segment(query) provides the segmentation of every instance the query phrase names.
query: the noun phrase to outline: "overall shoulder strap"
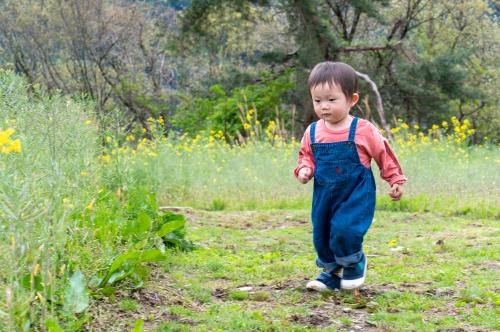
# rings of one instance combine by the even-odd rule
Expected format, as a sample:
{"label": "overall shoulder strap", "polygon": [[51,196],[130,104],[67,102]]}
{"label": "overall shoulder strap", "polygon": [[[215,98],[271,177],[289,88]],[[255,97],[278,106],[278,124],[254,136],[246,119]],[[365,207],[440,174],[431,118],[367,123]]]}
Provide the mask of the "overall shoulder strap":
{"label": "overall shoulder strap", "polygon": [[314,143],[315,143],[315,131],[317,122],[313,122],[310,127],[310,138],[311,144]]}
{"label": "overall shoulder strap", "polygon": [[357,117],[354,117],[351,123],[351,125],[350,127],[348,141],[354,141],[355,139],[356,130],[358,119]]}

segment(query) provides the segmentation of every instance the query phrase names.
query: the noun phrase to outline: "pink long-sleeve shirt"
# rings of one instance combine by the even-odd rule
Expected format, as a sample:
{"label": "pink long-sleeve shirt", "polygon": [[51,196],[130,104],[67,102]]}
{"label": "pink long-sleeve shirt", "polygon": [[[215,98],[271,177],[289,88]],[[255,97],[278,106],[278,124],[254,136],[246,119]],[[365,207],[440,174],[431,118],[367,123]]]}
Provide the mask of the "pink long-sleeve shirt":
{"label": "pink long-sleeve shirt", "polygon": [[[361,163],[366,167],[370,167],[372,159],[375,160],[380,170],[381,177],[391,185],[404,183],[408,180],[403,174],[399,163],[388,141],[382,136],[377,128],[371,122],[359,118],[357,126],[355,138],[355,142]],[[349,128],[338,130],[330,130],[325,124],[324,119],[317,122],[315,133],[315,141],[318,143],[328,143],[348,140],[349,132]],[[315,167],[314,159],[311,148],[310,129],[310,125],[306,130],[301,141],[301,148],[299,152],[298,165],[294,171],[296,178],[301,168],[308,167],[314,171]]]}

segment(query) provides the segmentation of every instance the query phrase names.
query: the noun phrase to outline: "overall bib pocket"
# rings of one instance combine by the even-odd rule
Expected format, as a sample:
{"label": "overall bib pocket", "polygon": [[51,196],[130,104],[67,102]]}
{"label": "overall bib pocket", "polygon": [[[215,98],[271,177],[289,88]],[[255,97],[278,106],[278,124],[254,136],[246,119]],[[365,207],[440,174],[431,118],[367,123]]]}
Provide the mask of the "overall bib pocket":
{"label": "overall bib pocket", "polygon": [[316,165],[316,168],[314,176],[316,181],[319,185],[332,187],[336,187],[344,185],[348,182],[353,165],[347,161],[339,160],[337,161],[322,161]]}

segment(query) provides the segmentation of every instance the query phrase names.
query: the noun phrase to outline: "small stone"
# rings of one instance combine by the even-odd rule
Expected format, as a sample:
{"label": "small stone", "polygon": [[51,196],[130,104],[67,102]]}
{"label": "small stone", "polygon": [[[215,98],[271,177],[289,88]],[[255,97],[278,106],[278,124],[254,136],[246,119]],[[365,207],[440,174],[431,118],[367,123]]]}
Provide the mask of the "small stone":
{"label": "small stone", "polygon": [[250,291],[254,288],[253,287],[245,286],[247,287],[242,287],[238,288],[238,290],[243,291]]}

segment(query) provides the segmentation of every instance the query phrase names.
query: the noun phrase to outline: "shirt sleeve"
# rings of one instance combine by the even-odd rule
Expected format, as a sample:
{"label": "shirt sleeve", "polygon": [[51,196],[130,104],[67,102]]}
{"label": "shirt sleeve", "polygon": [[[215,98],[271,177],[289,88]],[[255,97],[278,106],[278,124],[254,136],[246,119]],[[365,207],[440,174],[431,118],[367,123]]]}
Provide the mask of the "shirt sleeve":
{"label": "shirt sleeve", "polygon": [[310,145],[310,125],[306,130],[303,137],[301,141],[301,147],[299,152],[298,163],[297,167],[294,170],[294,174],[297,178],[299,172],[301,168],[307,167],[311,168],[314,175],[315,166],[314,159]]}
{"label": "shirt sleeve", "polygon": [[380,170],[380,176],[392,186],[394,184],[402,184],[408,180],[403,174],[401,167],[398,160],[387,139],[382,136],[377,128],[370,123],[369,139],[368,140],[367,149],[369,154],[376,162]]}

